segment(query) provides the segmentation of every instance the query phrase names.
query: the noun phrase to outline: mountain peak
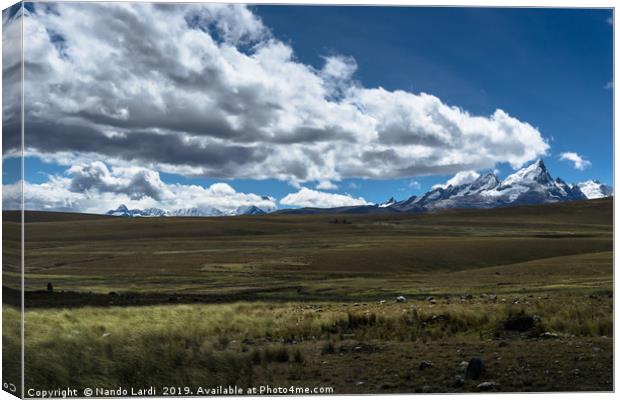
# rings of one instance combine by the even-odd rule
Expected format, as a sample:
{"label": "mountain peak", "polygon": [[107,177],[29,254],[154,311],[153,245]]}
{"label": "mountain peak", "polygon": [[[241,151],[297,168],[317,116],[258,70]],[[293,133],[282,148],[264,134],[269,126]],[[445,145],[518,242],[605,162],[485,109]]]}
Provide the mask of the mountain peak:
{"label": "mountain peak", "polygon": [[534,172],[535,171],[537,175],[540,175],[548,172],[547,168],[544,162],[540,157],[528,166],[522,168],[522,170],[526,170]]}
{"label": "mountain peak", "polygon": [[267,214],[267,212],[260,208],[254,205],[252,205],[248,207],[241,207],[237,210],[237,214],[248,215],[262,215]]}
{"label": "mountain peak", "polygon": [[529,186],[535,183],[542,184],[547,184],[553,181],[553,180],[546,167],[542,159],[537,159],[535,162],[517,171],[506,178],[502,183],[503,187],[519,185]]}
{"label": "mountain peak", "polygon": [[500,181],[496,174],[492,172],[489,172],[477,178],[475,182],[477,181],[482,182],[495,181],[499,182]]}
{"label": "mountain peak", "polygon": [[396,199],[395,201],[394,197],[390,197],[387,201],[379,204],[378,207],[383,208],[388,207],[396,203]]}

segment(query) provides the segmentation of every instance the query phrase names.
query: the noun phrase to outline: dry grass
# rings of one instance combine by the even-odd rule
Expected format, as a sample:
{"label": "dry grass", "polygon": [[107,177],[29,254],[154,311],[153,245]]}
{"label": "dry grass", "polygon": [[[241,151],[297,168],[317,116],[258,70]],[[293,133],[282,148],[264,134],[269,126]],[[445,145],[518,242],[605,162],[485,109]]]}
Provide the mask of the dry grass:
{"label": "dry grass", "polygon": [[[52,385],[87,386],[185,385],[200,382],[211,385],[246,384],[253,380],[256,368],[272,368],[273,364],[302,365],[313,355],[307,353],[309,343],[317,343],[317,354],[331,354],[356,347],[348,342],[353,336],[357,342],[382,344],[409,342],[438,343],[458,338],[466,342],[495,338],[504,321],[511,315],[521,312],[542,318],[536,332],[551,331],[563,335],[577,335],[589,337],[610,336],[612,331],[611,299],[604,296],[582,297],[561,296],[541,299],[525,297],[520,300],[528,304],[509,305],[481,299],[447,302],[431,305],[424,301],[380,304],[348,304],[244,303],[221,305],[182,305],[116,308],[86,308],[70,310],[31,310],[26,313],[26,352],[27,386],[48,387]],[[16,339],[9,330],[4,334],[5,346],[15,351]],[[16,310],[4,307],[6,317],[15,317]]]}

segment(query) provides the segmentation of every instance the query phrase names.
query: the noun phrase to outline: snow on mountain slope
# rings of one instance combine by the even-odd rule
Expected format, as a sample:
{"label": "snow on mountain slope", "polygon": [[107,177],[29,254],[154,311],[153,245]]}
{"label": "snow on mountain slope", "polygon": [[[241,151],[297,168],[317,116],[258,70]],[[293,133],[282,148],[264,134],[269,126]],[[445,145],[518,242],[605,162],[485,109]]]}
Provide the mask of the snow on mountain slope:
{"label": "snow on mountain slope", "polygon": [[608,197],[613,195],[613,188],[607,185],[602,184],[597,180],[588,180],[588,181],[577,183],[575,186],[589,199],[594,199]]}
{"label": "snow on mountain slope", "polygon": [[553,181],[544,163],[541,159],[535,160],[535,162],[528,166],[519,170],[506,178],[500,185],[504,187],[511,186],[539,184],[548,184]]}
{"label": "snow on mountain slope", "polygon": [[127,205],[121,204],[117,209],[108,211],[106,214],[107,215],[126,217],[157,217],[166,215],[166,211],[156,208],[151,208],[142,210],[138,209],[128,209]]}
{"label": "snow on mountain slope", "polygon": [[391,197],[390,199],[385,202],[379,204],[378,207],[381,208],[386,208],[391,206],[395,204],[396,202],[397,201],[393,198],[395,197]]}

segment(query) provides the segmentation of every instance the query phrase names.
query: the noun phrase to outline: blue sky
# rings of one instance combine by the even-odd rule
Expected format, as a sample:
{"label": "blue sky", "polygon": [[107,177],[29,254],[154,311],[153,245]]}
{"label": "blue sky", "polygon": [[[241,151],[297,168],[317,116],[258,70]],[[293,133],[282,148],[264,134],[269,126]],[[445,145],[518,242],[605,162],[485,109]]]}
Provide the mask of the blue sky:
{"label": "blue sky", "polygon": [[[545,137],[552,138],[550,156],[544,158],[550,170],[570,182],[592,178],[611,183],[613,170],[613,91],[607,87],[613,76],[613,32],[611,10],[551,9],[359,7],[272,7],[256,7],[256,11],[279,37],[286,38],[295,46],[298,56],[305,62],[320,66],[322,55],[334,52],[352,55],[358,63],[357,77],[368,86],[380,86],[393,90],[400,89],[434,94],[449,104],[459,106],[475,114],[487,115],[499,108],[538,127]],[[591,168],[580,171],[553,156],[564,151],[577,151],[593,162]],[[426,184],[436,183],[437,179],[417,179]],[[499,164],[498,169],[505,173],[511,170]]]}
{"label": "blue sky", "polygon": [[[552,174],[572,183],[594,178],[611,185],[613,164],[612,77],[612,10],[552,9],[274,6],[237,7],[223,10],[173,7],[166,14],[147,5],[135,6],[145,26],[129,25],[124,43],[133,41],[132,30],[156,37],[170,34],[154,29],[154,18],[170,17],[170,26],[177,20],[184,39],[166,38],[179,55],[173,62],[166,52],[149,51],[154,63],[136,53],[107,64],[132,64],[124,69],[104,65],[103,58],[97,72],[83,60],[96,59],[119,42],[98,49],[75,20],[93,19],[92,35],[106,28],[108,9],[86,4],[29,7],[25,27],[41,27],[48,37],[31,37],[32,59],[41,59],[44,50],[59,60],[49,75],[33,78],[25,87],[32,95],[32,117],[27,116],[26,143],[33,143],[26,161],[25,179],[40,191],[55,186],[54,204],[81,204],[75,189],[107,191],[105,207],[125,200],[139,205],[157,205],[164,198],[146,201],[132,191],[119,189],[118,182],[133,182],[140,169],[155,171],[155,190],[165,192],[170,185],[207,187],[224,181],[238,192],[273,197],[277,207],[297,206],[278,201],[303,187],[327,193],[341,194],[371,202],[381,202],[392,196],[400,200],[426,191],[462,170],[492,171],[502,177],[542,155]],[[481,135],[515,135],[515,145],[504,151],[482,145],[478,158],[475,145],[459,154],[450,144],[448,151],[437,146],[445,136],[432,137],[447,119],[458,135],[472,134],[468,127],[482,119]],[[342,140],[374,134],[364,147],[320,147],[327,136]],[[213,71],[209,57],[224,62],[240,71],[216,85],[211,83],[231,70]],[[430,113],[434,126],[419,124],[404,111]],[[559,156],[567,151],[587,160],[581,168]],[[137,138],[162,138],[161,149],[151,149]],[[194,51],[203,52],[199,75],[189,61]],[[242,119],[248,118],[263,124],[250,133]],[[44,98],[47,92],[69,99],[64,104]],[[512,117],[506,122],[494,114],[498,108]],[[285,69],[296,76],[277,76],[272,83],[264,83]],[[5,183],[11,183],[9,161],[5,161]],[[311,127],[313,114],[321,118],[323,109],[327,117]],[[273,142],[259,149],[257,136]],[[250,70],[251,60],[261,62],[261,70]],[[86,175],[106,180],[84,184]],[[221,21],[237,22],[242,27],[233,29]],[[378,124],[367,132],[367,117]],[[100,82],[79,88],[95,76]],[[214,98],[220,108],[205,106]],[[90,168],[92,162],[102,162],[104,167]],[[95,210],[90,202],[80,210]],[[395,143],[394,156],[386,143]],[[433,99],[419,97],[420,93],[431,94]],[[127,89],[133,77],[136,89]],[[313,95],[327,89],[325,97]],[[38,109],[49,102],[49,109]],[[458,107],[456,114],[447,107]]]}

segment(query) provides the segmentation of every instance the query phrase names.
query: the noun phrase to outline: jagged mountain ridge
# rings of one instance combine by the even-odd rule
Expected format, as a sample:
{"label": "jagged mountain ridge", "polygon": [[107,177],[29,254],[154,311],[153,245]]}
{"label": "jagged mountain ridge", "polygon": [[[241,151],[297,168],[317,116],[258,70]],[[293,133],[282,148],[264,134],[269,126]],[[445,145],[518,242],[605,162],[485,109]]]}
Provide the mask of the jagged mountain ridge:
{"label": "jagged mountain ridge", "polygon": [[[533,163],[515,172],[502,181],[494,173],[488,173],[479,177],[473,182],[460,185],[436,188],[419,197],[414,196],[401,202],[394,203],[391,207],[399,211],[429,211],[450,208],[492,208],[510,205],[525,205],[550,203],[564,201],[584,200],[593,197],[582,192],[579,185],[569,185],[559,178],[553,179],[542,160],[538,160]],[[606,188],[604,193],[610,193],[609,187]]]}
{"label": "jagged mountain ridge", "polygon": [[427,211],[450,208],[491,208],[509,205],[540,204],[554,202],[587,199],[581,191],[570,186],[560,179],[553,179],[541,159],[532,164],[512,174],[502,181],[494,173],[488,173],[479,177],[472,182],[454,186],[436,188],[419,197],[413,197],[401,202],[396,203],[391,206],[399,211]]}

